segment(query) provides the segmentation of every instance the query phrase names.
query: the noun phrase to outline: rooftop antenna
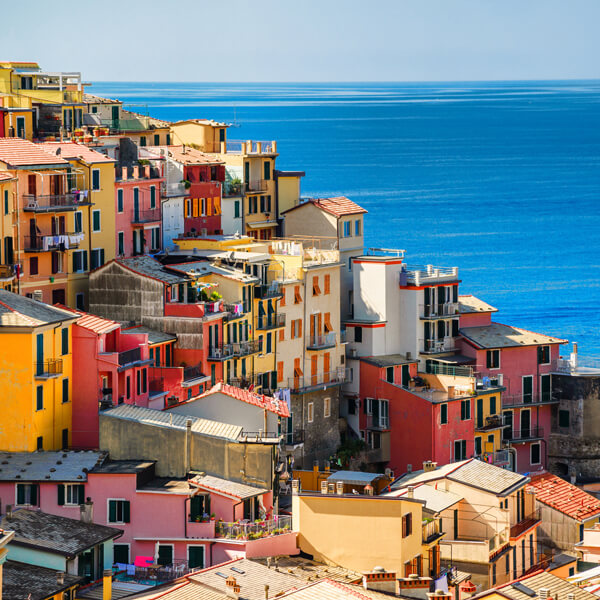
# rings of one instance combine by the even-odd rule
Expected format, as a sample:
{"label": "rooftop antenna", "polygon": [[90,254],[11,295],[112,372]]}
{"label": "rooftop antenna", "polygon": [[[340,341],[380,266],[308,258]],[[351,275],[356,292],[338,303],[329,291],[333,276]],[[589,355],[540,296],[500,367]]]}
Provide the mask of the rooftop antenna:
{"label": "rooftop antenna", "polygon": [[241,127],[241,123],[240,125],[237,121],[237,108],[235,104],[234,103],[233,109],[234,113],[234,117],[233,122],[230,126],[230,127],[237,128]]}

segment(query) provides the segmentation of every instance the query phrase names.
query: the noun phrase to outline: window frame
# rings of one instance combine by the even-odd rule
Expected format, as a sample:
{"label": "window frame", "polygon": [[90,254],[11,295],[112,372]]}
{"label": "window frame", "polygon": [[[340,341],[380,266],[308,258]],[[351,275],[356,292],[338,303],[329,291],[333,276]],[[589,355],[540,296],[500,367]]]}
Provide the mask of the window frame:
{"label": "window frame", "polygon": [[314,421],[314,402],[308,402],[307,405],[307,423],[313,423]]}
{"label": "window frame", "polygon": [[[125,524],[131,522],[131,504],[130,500],[123,498],[111,498],[106,498],[106,523],[110,525],[111,524]],[[118,506],[115,510],[115,514],[117,518],[117,520],[113,521],[110,520],[110,502],[116,502],[123,503],[122,514],[123,520],[118,520]],[[128,512],[129,520],[124,520],[127,515],[124,509],[125,505],[124,503],[129,503],[129,508]]]}
{"label": "window frame", "polygon": [[[541,442],[537,441],[539,442],[534,442],[530,444],[530,465],[538,465],[542,464],[541,446]],[[534,447],[537,448],[538,456],[538,461],[536,462],[533,461],[533,453]]]}
{"label": "window frame", "polygon": [[448,423],[448,403],[444,403],[440,404],[440,425],[447,425]]}
{"label": "window frame", "polygon": [[325,397],[324,400],[324,407],[323,412],[324,414],[324,418],[329,418],[331,415],[331,397]]}
{"label": "window frame", "polygon": [[100,173],[101,175],[100,169],[96,168],[95,169],[91,169],[91,187],[92,191],[100,191],[101,189],[101,180]]}
{"label": "window frame", "polygon": [[[500,349],[490,349],[486,351],[486,367],[490,370],[497,370],[501,368],[501,356]],[[490,360],[490,357],[494,357],[497,356],[497,361],[494,360]],[[494,364],[497,362],[497,366],[491,366],[492,362]]]}
{"label": "window frame", "polygon": [[[92,232],[95,233],[99,233],[102,231],[101,214],[101,210],[99,209],[95,209],[93,210],[92,211]],[[98,227],[96,227],[96,218],[98,222]]]}
{"label": "window frame", "polygon": [[[22,507],[40,507],[40,488],[39,483],[29,482],[16,482],[14,490],[15,492],[15,506]],[[19,486],[26,486],[30,489],[36,489],[36,502],[34,503],[29,502],[19,503],[18,500],[19,492],[18,494]],[[28,498],[31,500],[31,490]],[[27,495],[24,490],[24,497]]]}

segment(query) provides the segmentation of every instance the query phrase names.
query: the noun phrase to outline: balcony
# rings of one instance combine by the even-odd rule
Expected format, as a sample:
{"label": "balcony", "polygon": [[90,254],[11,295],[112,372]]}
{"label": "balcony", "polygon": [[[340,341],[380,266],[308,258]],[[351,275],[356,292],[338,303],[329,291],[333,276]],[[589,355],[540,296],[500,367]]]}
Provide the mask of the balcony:
{"label": "balcony", "polygon": [[215,528],[216,538],[222,538],[240,540],[255,540],[267,537],[289,533],[292,529],[292,522],[290,516],[277,515],[274,519],[257,522],[248,523],[242,522],[226,522],[218,521]]}
{"label": "balcony", "polygon": [[240,357],[247,356],[261,352],[262,348],[260,340],[253,340],[224,344],[209,348],[209,360],[219,361],[234,357]]}
{"label": "balcony", "polygon": [[15,270],[13,265],[4,265],[0,264],[0,280],[7,280],[11,279],[15,277]]}
{"label": "balcony", "polygon": [[334,371],[323,372],[313,375],[288,378],[288,386],[293,393],[306,393],[320,389],[341,385],[347,380],[347,370],[341,367]]}
{"label": "balcony", "polygon": [[304,443],[305,439],[305,431],[302,429],[296,429],[295,431],[286,433],[284,438],[286,446],[296,446]]}
{"label": "balcony", "polygon": [[195,366],[187,366],[183,368],[183,385],[188,386],[200,379],[204,380],[209,379],[209,376],[203,374],[200,364]]}
{"label": "balcony", "polygon": [[123,366],[128,365],[141,361],[141,348],[133,348],[133,349],[121,352],[118,353],[118,358],[119,366]]}
{"label": "balcony", "polygon": [[36,379],[47,379],[60,376],[63,372],[63,363],[62,359],[50,359],[34,363],[34,375]]}
{"label": "balcony", "polygon": [[409,265],[403,264],[402,269],[399,274],[399,285],[403,287],[406,286],[418,286],[443,282],[453,282],[458,281],[458,267],[438,267],[431,265]]}
{"label": "balcony", "polygon": [[279,314],[273,314],[269,316],[264,316],[258,317],[258,320],[256,330],[269,330],[278,328],[285,327],[286,323],[286,316],[283,312]]}
{"label": "balcony", "polygon": [[452,317],[459,317],[459,312],[458,303],[451,302],[451,303],[428,305],[420,305],[420,320],[429,320],[444,319]]}
{"label": "balcony", "polygon": [[528,428],[518,429],[513,429],[509,427],[504,430],[503,439],[513,442],[538,440],[544,438],[544,429],[536,426],[532,426]]}
{"label": "balcony", "polygon": [[245,183],[246,194],[262,193],[267,191],[268,187],[268,180],[260,179],[251,181]]}
{"label": "balcony", "polygon": [[139,211],[135,212],[132,220],[132,224],[137,225],[156,222],[160,222],[161,218],[160,211],[159,207],[154,209]]}
{"label": "balcony", "polygon": [[556,373],[572,375],[596,375],[600,373],[600,359],[580,356],[576,354],[570,359],[559,358],[553,362],[552,371]]}
{"label": "balcony", "polygon": [[242,194],[242,186],[241,182],[237,183],[225,182],[222,189],[222,193],[223,197],[240,197]]}
{"label": "balcony", "polygon": [[255,286],[254,291],[254,295],[256,299],[265,299],[276,298],[282,296],[281,283],[277,282],[272,282],[271,284],[267,284],[259,285]]}
{"label": "balcony", "polygon": [[24,201],[23,211],[27,212],[48,212],[71,211],[81,206],[88,206],[92,204],[83,193],[68,193],[64,194],[42,195],[25,194],[23,197]]}
{"label": "balcony", "polygon": [[[145,587],[150,586],[156,586],[173,580],[183,576],[190,572],[187,561],[180,559],[172,559],[172,563],[167,565],[154,565],[144,567],[140,566],[128,565],[126,570],[117,572],[115,576],[115,581],[138,584],[142,584]],[[91,593],[97,593],[102,596],[101,582],[96,588],[96,583],[89,588],[93,590]]]}
{"label": "balcony", "polygon": [[320,335],[316,335],[310,336],[307,345],[307,350],[319,350],[336,347],[336,332],[330,332],[325,334]]}
{"label": "balcony", "polygon": [[39,252],[62,251],[78,248],[80,243],[84,240],[84,233],[63,233],[55,235],[46,235],[24,236],[24,252]]}
{"label": "balcony", "polygon": [[245,315],[244,307],[242,302],[235,303],[224,303],[222,307],[223,311],[229,314],[224,317],[227,322],[232,321],[244,317]]}
{"label": "balcony", "polygon": [[473,372],[472,367],[466,366],[457,366],[443,363],[435,364],[427,363],[425,371],[426,373],[440,375],[447,375],[455,377],[473,377]]}
{"label": "balcony", "polygon": [[180,183],[173,183],[163,184],[162,188],[162,192],[164,196],[168,198],[173,197],[177,197],[188,196],[189,192],[183,183],[179,182]]}
{"label": "balcony", "polygon": [[441,519],[432,519],[434,520],[423,521],[422,526],[422,540],[424,544],[429,544],[434,542],[440,538],[444,535],[441,529]]}
{"label": "balcony", "polygon": [[420,353],[432,355],[453,352],[457,351],[456,338],[450,337],[446,337],[446,338],[439,340],[432,338],[430,339],[420,340]]}
{"label": "balcony", "polygon": [[539,394],[532,394],[502,395],[502,407],[504,408],[527,407],[539,405],[555,404],[560,403],[558,399],[553,397],[550,391]]}
{"label": "balcony", "polygon": [[385,430],[389,429],[389,417],[381,415],[367,415],[366,420],[366,428],[370,430]]}
{"label": "balcony", "polygon": [[513,540],[517,539],[529,530],[537,525],[540,521],[540,510],[535,510],[530,513],[526,515],[517,523],[510,528],[510,539]]}
{"label": "balcony", "polygon": [[493,415],[485,418],[485,423],[481,423],[480,425],[476,424],[475,431],[484,432],[493,430],[505,427],[503,420],[501,415]]}

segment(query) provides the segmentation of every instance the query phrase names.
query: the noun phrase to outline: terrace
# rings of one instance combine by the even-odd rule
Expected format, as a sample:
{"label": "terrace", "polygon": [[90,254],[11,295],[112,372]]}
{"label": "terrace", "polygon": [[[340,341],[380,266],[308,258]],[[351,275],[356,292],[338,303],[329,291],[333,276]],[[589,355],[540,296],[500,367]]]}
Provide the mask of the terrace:
{"label": "terrace", "polygon": [[88,195],[78,192],[73,193],[53,194],[49,195],[23,194],[24,204],[23,210],[26,212],[51,212],[70,211],[74,210],[78,207],[85,206],[90,206],[92,203],[88,201]]}
{"label": "terrace", "polygon": [[399,274],[399,285],[403,287],[406,286],[418,286],[443,282],[458,282],[458,267],[439,267],[431,265],[409,265],[403,264],[401,272]]}
{"label": "terrace", "polygon": [[430,320],[443,319],[455,316],[459,317],[459,306],[458,302],[448,302],[450,303],[428,305],[428,304],[419,305],[419,315],[421,320]]}
{"label": "terrace", "polygon": [[288,378],[288,386],[293,393],[301,394],[320,389],[337,386],[349,381],[349,370],[341,367],[333,371],[323,372],[308,376],[300,376]]}
{"label": "terrace", "polygon": [[279,515],[274,518],[275,519],[251,522],[244,521],[232,522],[217,521],[215,527],[215,537],[222,538],[240,540],[254,540],[277,535],[285,534],[290,532],[292,528],[292,521],[290,516]]}
{"label": "terrace", "polygon": [[34,362],[34,377],[37,379],[48,379],[60,376],[63,372],[63,363],[62,359],[49,359],[44,361]]}
{"label": "terrace", "polygon": [[307,344],[307,350],[320,350],[335,347],[336,345],[336,332],[330,332],[325,334],[309,336]]}
{"label": "terrace", "polygon": [[74,249],[78,248],[80,243],[86,238],[83,233],[68,232],[54,235],[46,235],[42,234],[34,236],[24,236],[24,252],[47,252],[52,251]]}

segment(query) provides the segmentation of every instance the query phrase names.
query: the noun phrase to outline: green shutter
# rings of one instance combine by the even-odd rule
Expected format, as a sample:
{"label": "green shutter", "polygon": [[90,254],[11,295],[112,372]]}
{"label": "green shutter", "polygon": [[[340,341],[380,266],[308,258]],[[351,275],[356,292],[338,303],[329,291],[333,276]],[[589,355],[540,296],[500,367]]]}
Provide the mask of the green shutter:
{"label": "green shutter", "polygon": [[171,565],[173,561],[173,547],[169,545],[170,546],[164,545],[159,545],[158,552],[158,558],[157,562],[161,565]]}
{"label": "green shutter", "polygon": [[188,546],[188,568],[204,568],[204,546]]}
{"label": "green shutter", "polygon": [[97,211],[93,211],[93,227],[94,231],[100,231],[101,227],[100,222],[100,214],[101,214],[99,210],[95,210]]}
{"label": "green shutter", "polygon": [[130,521],[130,501],[123,501],[123,522],[125,523],[129,523]]}
{"label": "green shutter", "polygon": [[31,502],[30,502],[32,506],[37,506],[38,504],[39,490],[39,485],[37,484],[31,484]]}
{"label": "green shutter", "polygon": [[84,250],[82,254],[83,260],[82,270],[85,271],[89,270],[88,269],[88,257],[87,250]]}
{"label": "green shutter", "polygon": [[78,503],[80,504],[84,504],[85,502],[85,485],[83,484],[79,484],[78,487]]}
{"label": "green shutter", "polygon": [[108,521],[113,523],[117,521],[117,515],[116,517],[117,507],[117,501],[113,500],[109,500],[109,516]]}
{"label": "green shutter", "polygon": [[202,517],[203,498],[204,497],[200,495],[196,495],[191,498],[190,505],[190,518],[193,522],[197,517]]}
{"label": "green shutter", "polygon": [[68,354],[69,350],[69,332],[68,328],[63,328],[61,333],[62,339],[62,353],[63,355]]}
{"label": "green shutter", "polygon": [[59,506],[63,506],[65,502],[65,488],[64,484],[58,484],[57,488],[58,494],[58,500],[57,502]]}
{"label": "green shutter", "polygon": [[22,506],[25,502],[25,489],[24,484],[17,484],[17,504]]}

